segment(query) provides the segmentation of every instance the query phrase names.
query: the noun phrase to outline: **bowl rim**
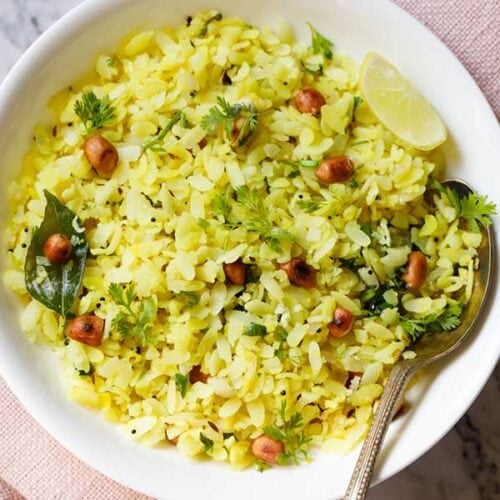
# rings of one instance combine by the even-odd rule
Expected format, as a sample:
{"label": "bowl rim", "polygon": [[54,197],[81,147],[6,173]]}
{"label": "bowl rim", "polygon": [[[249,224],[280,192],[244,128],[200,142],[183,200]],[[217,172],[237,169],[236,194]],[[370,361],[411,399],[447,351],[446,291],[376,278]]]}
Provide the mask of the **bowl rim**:
{"label": "bowl rim", "polygon": [[[39,56],[46,57],[51,51],[52,45],[70,37],[71,32],[100,12],[111,10],[120,5],[121,0],[83,0],[80,4],[72,8],[44,32],[39,37],[21,56],[0,84],[0,116],[3,109],[9,107],[9,98],[15,91],[17,82],[24,80],[29,73],[31,67]],[[0,374],[25,409],[56,441],[91,468],[98,471],[122,485],[148,495],[153,494],[145,485],[136,483],[115,467],[106,467],[102,460],[97,466],[91,456],[75,446],[66,433],[51,422],[48,412],[32,403],[23,382],[14,375],[13,364],[0,362]],[[463,411],[440,425],[439,430],[435,432],[432,439],[426,441],[425,446],[416,447],[412,454],[401,459],[398,465],[387,472],[383,471],[372,485],[378,484],[392,477],[424,455],[442,439],[468,410],[486,384],[500,356],[500,348],[490,356],[481,367],[484,381],[468,393]],[[379,0],[381,8],[392,11],[414,27],[419,29],[427,38],[444,50],[448,59],[453,61],[468,84],[473,86],[482,100],[481,112],[496,122],[496,116],[478,85],[463,65],[445,44],[428,28],[401,7],[389,0]],[[493,302],[493,293],[490,293],[489,304]],[[500,140],[500,126],[497,135]],[[2,353],[0,348],[0,359]]]}

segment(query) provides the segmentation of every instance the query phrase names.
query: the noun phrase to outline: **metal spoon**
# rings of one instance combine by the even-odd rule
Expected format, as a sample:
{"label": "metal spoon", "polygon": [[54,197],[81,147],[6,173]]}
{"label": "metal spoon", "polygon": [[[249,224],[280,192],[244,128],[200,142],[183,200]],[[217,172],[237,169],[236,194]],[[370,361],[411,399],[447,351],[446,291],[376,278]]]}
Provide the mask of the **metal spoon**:
{"label": "metal spoon", "polygon": [[[376,460],[389,426],[393,418],[407,383],[417,370],[447,355],[463,343],[472,330],[480,316],[492,279],[492,269],[494,264],[493,241],[491,228],[482,226],[482,232],[483,238],[478,253],[480,264],[479,268],[474,274],[474,285],[471,299],[463,311],[462,322],[455,330],[429,335],[424,335],[412,348],[417,354],[417,358],[410,360],[404,360],[397,362],[391,370],[367,437],[363,445],[352,476],[343,500],[361,500],[365,499],[374,471]],[[474,190],[462,180],[448,180],[444,184],[458,193],[460,197],[465,196]]]}

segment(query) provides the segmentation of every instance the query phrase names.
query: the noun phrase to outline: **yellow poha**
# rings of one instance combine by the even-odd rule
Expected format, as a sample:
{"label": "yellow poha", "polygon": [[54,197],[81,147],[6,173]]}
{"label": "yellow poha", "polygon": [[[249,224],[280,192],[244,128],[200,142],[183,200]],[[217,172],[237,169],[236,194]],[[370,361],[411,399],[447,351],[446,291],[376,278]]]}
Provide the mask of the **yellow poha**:
{"label": "yellow poha", "polygon": [[[297,430],[305,443],[346,454],[364,437],[389,369],[401,356],[412,357],[411,340],[400,315],[419,318],[442,312],[456,299],[470,296],[481,236],[460,228],[455,207],[436,194],[424,200],[429,180],[443,169],[438,154],[420,152],[403,145],[377,120],[359,94],[357,64],[341,54],[316,53],[305,44],[295,42],[288,26],[257,29],[236,18],[213,19],[215,12],[197,14],[187,26],[138,33],[127,37],[116,53],[98,56],[95,77],[80,88],[63,90],[52,102],[57,118],[53,124],[36,126],[33,147],[26,157],[23,171],[10,190],[11,219],[8,229],[9,267],[4,280],[22,299],[21,327],[35,340],[51,344],[63,362],[70,395],[80,404],[99,410],[134,439],[149,445],[173,440],[185,456],[207,455],[242,469],[255,463],[250,444],[269,427],[283,429],[284,420],[301,415]],[[91,250],[83,278],[83,288],[72,309],[76,315],[95,314],[105,320],[104,339],[97,348],[64,337],[64,319],[28,295],[23,271],[31,229],[40,225],[43,218],[46,188],[82,219],[99,221],[85,233]],[[117,115],[99,133],[116,146],[121,161],[109,179],[96,176],[81,150],[88,133],[74,111],[75,102],[91,90],[101,99],[108,95]],[[158,312],[152,330],[154,341],[142,346],[133,338],[123,338],[113,322],[121,310],[108,291],[112,282],[134,287],[138,302],[152,299]],[[201,124],[219,97],[257,110],[258,125],[247,143],[235,146],[221,128],[212,134]],[[245,207],[235,201],[234,192],[243,185],[263,201],[266,227],[286,231],[286,236],[273,242],[245,223]],[[319,183],[310,165],[340,154],[353,160],[356,172],[349,182],[326,185]],[[417,294],[394,284],[414,245],[427,256],[427,280]],[[317,287],[309,289],[292,285],[279,265],[297,256],[317,270]],[[327,99],[319,117],[298,112],[293,103],[294,94],[306,87],[316,88]],[[357,317],[351,334],[332,339],[327,327],[339,305]],[[222,264],[240,261],[252,267],[253,279],[242,287],[226,282]],[[180,109],[184,115],[154,148],[144,148]],[[213,203],[225,193],[235,220],[229,225]],[[265,336],[243,334],[250,324],[265,326]],[[194,366],[208,377],[190,384],[187,379]]]}

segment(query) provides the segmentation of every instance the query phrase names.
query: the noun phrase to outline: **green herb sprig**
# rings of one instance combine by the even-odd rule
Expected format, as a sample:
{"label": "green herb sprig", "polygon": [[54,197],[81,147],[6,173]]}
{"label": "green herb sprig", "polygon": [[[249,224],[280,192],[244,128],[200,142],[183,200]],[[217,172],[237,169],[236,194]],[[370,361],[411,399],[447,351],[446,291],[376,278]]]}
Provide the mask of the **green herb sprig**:
{"label": "green herb sprig", "polygon": [[279,342],[278,347],[276,348],[274,353],[277,358],[282,362],[286,359],[285,348],[286,344],[286,340],[288,336],[288,333],[282,325],[278,325],[274,332],[275,339]]}
{"label": "green herb sprig", "polygon": [[155,137],[145,142],[142,147],[144,151],[151,150],[157,152],[163,152],[166,150],[158,145],[163,141],[166,136],[178,122],[182,122],[186,123],[186,119],[185,114],[179,110],[175,111],[168,123],[164,126],[160,133]]}
{"label": "green herb sprig", "polygon": [[203,446],[203,450],[206,454],[213,450],[214,442],[210,439],[200,432],[199,439]]}
{"label": "green herb sprig", "polygon": [[327,204],[323,201],[305,200],[300,200],[297,202],[297,206],[304,210],[307,213],[313,213],[319,210],[325,206]]}
{"label": "green herb sprig", "polygon": [[114,283],[109,286],[109,293],[115,303],[122,309],[113,320],[112,324],[119,332],[122,338],[135,338],[139,345],[153,344],[157,337],[153,334],[153,326],[157,313],[157,307],[153,298],[149,298],[142,302],[138,303],[134,286],[130,285],[124,289],[117,283]]}
{"label": "green herb sprig", "polygon": [[[257,232],[265,242],[275,251],[280,251],[282,242],[287,241],[294,241],[294,236],[286,230],[275,228],[269,220],[269,215],[259,190],[255,188],[250,189],[246,186],[241,186],[235,191],[229,188],[220,195],[216,196],[211,202],[211,206],[215,213],[223,217],[225,226],[232,229],[239,227],[243,228],[250,232]],[[234,207],[239,209],[237,221],[232,216]]]}
{"label": "green herb sprig", "polygon": [[486,226],[490,225],[492,221],[491,217],[497,214],[497,209],[496,205],[488,200],[486,196],[475,193],[470,193],[465,196],[460,196],[457,192],[433,179],[430,186],[446,196],[452,206],[456,209],[458,218],[462,218],[467,224],[469,230],[476,233],[480,232],[480,228],[479,224]]}
{"label": "green herb sprig", "polygon": [[365,290],[362,294],[360,298],[364,308],[368,313],[370,315],[379,316],[384,309],[390,308],[394,307],[385,300],[384,293],[391,288],[385,285],[380,286],[375,288],[369,288]]}
{"label": "green herb sprig", "polygon": [[261,324],[255,323],[251,322],[253,323],[250,323],[244,328],[243,335],[251,337],[264,337],[268,334],[266,326]]}
{"label": "green herb sprig", "polygon": [[236,199],[237,203],[242,209],[244,218],[242,224],[248,232],[255,232],[261,235],[264,241],[266,241],[273,250],[279,251],[281,247],[281,243],[285,241],[294,241],[294,236],[286,230],[275,228],[269,220],[268,212],[264,204],[264,200],[259,192],[256,188],[250,189],[245,186],[241,186],[236,191]]}
{"label": "green herb sprig", "polygon": [[232,203],[234,203],[234,191],[229,187],[223,192],[219,195],[215,196],[211,201],[211,207],[215,214],[223,217],[225,223],[229,223],[229,220],[232,208]]}
{"label": "green herb sprig", "polygon": [[309,23],[307,23],[311,32],[311,46],[314,53],[323,55],[326,59],[331,60],[333,57],[333,51],[332,53],[333,43],[323,36]]}
{"label": "green herb sprig", "polygon": [[257,127],[258,121],[258,112],[252,104],[237,103],[231,106],[225,98],[218,96],[217,99],[218,105],[210,108],[208,114],[203,117],[201,124],[202,127],[213,134],[219,127],[223,127],[227,137],[233,139],[233,131],[238,120],[239,131],[235,139],[239,146],[244,145],[249,139]]}
{"label": "green herb sprig", "polygon": [[193,307],[199,304],[200,300],[200,296],[196,293],[191,291],[181,291],[176,294],[177,297],[185,300],[187,307]]}
{"label": "green herb sprig", "polygon": [[81,98],[75,102],[74,109],[75,113],[80,119],[84,125],[88,134],[89,134],[97,129],[101,129],[109,122],[116,118],[115,109],[111,104],[110,98],[106,95],[100,100],[92,90],[83,94]]}
{"label": "green herb sprig", "polygon": [[417,319],[401,318],[401,324],[406,333],[408,334],[412,342],[416,342],[420,337],[427,333],[438,333],[444,331],[448,331],[456,328],[461,324],[462,307],[457,301],[448,305],[442,312],[429,315],[423,318]]}
{"label": "green herb sprig", "polygon": [[278,456],[278,464],[285,465],[299,464],[301,460],[310,461],[307,445],[311,439],[305,435],[301,428],[303,428],[303,417],[298,413],[293,414],[288,420],[286,417],[286,402],[282,401],[279,414],[282,424],[278,425],[264,427],[264,433],[268,436],[283,443],[285,448],[283,453]]}
{"label": "green herb sprig", "polygon": [[175,384],[178,391],[181,395],[183,397],[185,397],[187,390],[188,382],[188,378],[187,376],[180,373],[176,373],[175,376]]}
{"label": "green herb sprig", "polygon": [[310,74],[317,76],[322,76],[324,73],[324,68],[322,64],[318,64],[316,67],[312,66],[308,66],[306,65],[302,62],[301,64],[304,71]]}

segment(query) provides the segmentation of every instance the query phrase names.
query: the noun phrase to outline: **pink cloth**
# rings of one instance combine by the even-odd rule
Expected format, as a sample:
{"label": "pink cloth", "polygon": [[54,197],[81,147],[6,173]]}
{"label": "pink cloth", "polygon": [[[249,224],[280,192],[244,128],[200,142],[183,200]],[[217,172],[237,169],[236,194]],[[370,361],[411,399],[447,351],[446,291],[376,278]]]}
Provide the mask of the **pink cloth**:
{"label": "pink cloth", "polygon": [[83,463],[55,441],[49,434],[44,431],[24,409],[0,377],[0,478],[0,499],[5,500],[44,500],[58,499],[63,500],[146,500],[147,497],[132,491],[107,478]]}
{"label": "pink cloth", "polygon": [[[0,378],[0,498],[4,500],[48,500],[53,499],[76,500],[96,499],[111,500],[136,500],[148,498],[121,486],[87,466],[62,447],[41,428],[23,408]],[[488,98],[496,114],[500,117],[500,0],[395,0],[397,4],[406,9],[436,33],[460,59],[474,77]]]}
{"label": "pink cloth", "polygon": [[487,98],[496,116],[500,118],[500,0],[394,0],[396,4],[405,9],[434,32],[455,54],[473,77]]}

